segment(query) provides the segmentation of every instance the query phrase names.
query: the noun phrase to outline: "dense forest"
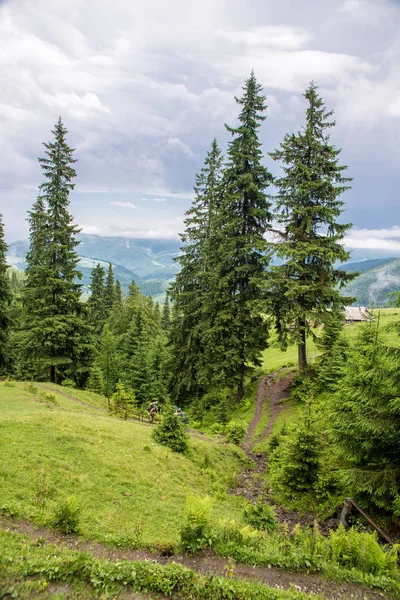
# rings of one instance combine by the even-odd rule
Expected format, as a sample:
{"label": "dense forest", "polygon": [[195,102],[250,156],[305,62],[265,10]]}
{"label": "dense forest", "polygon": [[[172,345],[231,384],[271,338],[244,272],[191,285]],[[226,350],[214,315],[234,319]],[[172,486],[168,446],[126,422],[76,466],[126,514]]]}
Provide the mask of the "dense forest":
{"label": "dense forest", "polygon": [[[331,517],[349,494],[390,527],[400,518],[400,427],[398,322],[393,324],[388,338],[378,319],[361,327],[350,337],[343,329],[343,307],[354,300],[339,293],[356,276],[337,266],[349,259],[341,241],[352,224],[342,222],[344,206],[343,195],[352,182],[330,137],[335,122],[313,82],[304,92],[305,123],[299,131],[286,134],[279,147],[265,156],[258,136],[268,111],[262,88],[252,72],[237,99],[238,123],[226,128],[232,137],[224,154],[216,139],[212,140],[202,168],[196,177],[194,202],[186,214],[178,272],[162,306],[141,292],[134,280],[125,295],[110,263],[108,270],[99,264],[91,271],[90,298],[82,300],[76,236],[79,231],[68,208],[76,174],[74,151],[68,144],[67,131],[60,117],[39,161],[44,179],[29,214],[30,245],[23,277],[7,266],[3,223],[0,219],[0,375],[7,381],[51,382],[72,389],[89,390],[107,398],[108,409],[122,418],[144,413],[151,401],[165,407],[165,431],[178,425],[171,415],[171,404],[186,408],[192,427],[226,434],[231,441],[242,442],[245,430],[235,416],[260,374],[263,354],[272,343],[283,351],[293,344],[297,345],[297,365],[287,365],[294,378],[290,391],[297,408],[295,421],[274,430],[263,450],[268,455],[267,480],[274,501],[302,512],[311,506],[320,519]],[[267,166],[272,160],[280,166],[279,176],[274,177]],[[179,431],[182,444],[173,449],[186,453],[185,432]],[[308,344],[316,346],[315,360],[309,361]],[[393,306],[399,305],[399,293],[392,296]],[[279,266],[271,263],[273,255],[280,257]],[[187,548],[193,542],[189,526]]]}

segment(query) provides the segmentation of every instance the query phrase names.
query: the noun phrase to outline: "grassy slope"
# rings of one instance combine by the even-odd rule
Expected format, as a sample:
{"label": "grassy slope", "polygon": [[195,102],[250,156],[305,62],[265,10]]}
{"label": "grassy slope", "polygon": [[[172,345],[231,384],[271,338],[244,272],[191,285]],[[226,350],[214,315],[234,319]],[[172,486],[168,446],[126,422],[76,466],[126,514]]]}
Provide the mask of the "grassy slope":
{"label": "grassy slope", "polygon": [[[142,544],[173,543],[177,540],[185,502],[185,490],[188,488],[198,495],[210,494],[218,498],[214,515],[240,519],[240,501],[224,493],[240,469],[245,456],[237,447],[192,439],[192,458],[176,454],[154,442],[151,436],[152,427],[134,422],[126,422],[77,404],[57,394],[55,403],[42,401],[40,395],[29,392],[25,384],[16,384],[13,388],[0,381],[0,506],[4,512],[13,512],[41,523],[49,522],[61,498],[73,494],[82,507],[81,524],[82,533],[85,537],[123,543],[123,539],[134,535],[135,525],[141,521],[143,528]],[[45,509],[40,510],[37,496],[47,498]],[[59,387],[58,392],[74,395],[75,391]],[[202,468],[206,452],[208,468]]]}

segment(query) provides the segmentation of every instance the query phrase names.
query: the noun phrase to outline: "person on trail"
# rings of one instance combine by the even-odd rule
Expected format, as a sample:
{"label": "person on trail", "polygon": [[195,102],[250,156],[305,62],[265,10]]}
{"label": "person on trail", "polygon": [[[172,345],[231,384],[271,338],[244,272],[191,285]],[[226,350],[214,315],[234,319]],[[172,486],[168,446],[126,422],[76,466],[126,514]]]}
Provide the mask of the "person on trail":
{"label": "person on trail", "polygon": [[148,409],[150,421],[152,423],[154,423],[155,417],[158,412],[158,402],[156,401],[151,403]]}

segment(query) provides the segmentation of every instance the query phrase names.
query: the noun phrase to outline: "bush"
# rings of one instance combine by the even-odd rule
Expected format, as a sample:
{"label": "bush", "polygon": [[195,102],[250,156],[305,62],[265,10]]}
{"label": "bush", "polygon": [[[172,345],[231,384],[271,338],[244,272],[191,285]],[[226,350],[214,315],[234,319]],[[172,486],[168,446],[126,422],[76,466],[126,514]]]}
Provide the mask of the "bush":
{"label": "bush", "polygon": [[75,381],[69,378],[65,378],[61,383],[61,386],[66,387],[72,388],[74,389],[76,388],[76,384]]}
{"label": "bush", "polygon": [[242,442],[246,433],[247,428],[245,423],[238,421],[230,421],[225,428],[225,433],[226,437],[229,441],[238,445]]}
{"label": "bush", "polygon": [[256,504],[250,504],[244,509],[243,516],[245,521],[250,525],[258,529],[264,530],[270,533],[278,529],[278,523],[274,508],[262,502],[256,502]]}
{"label": "bush", "polygon": [[178,415],[175,415],[171,405],[166,405],[163,412],[163,417],[161,422],[153,432],[153,436],[156,442],[166,446],[175,452],[180,452],[182,453],[188,450],[189,446],[188,441],[189,439],[186,433],[182,422]]}
{"label": "bush", "polygon": [[213,502],[209,496],[202,498],[197,497],[187,492],[186,500],[185,517],[185,521],[180,533],[182,547],[191,552],[195,552],[203,547],[207,545],[212,546],[212,538],[210,520],[210,514]]}
{"label": "bush", "polygon": [[69,497],[61,501],[56,511],[54,518],[52,522],[52,526],[66,534],[74,533],[79,533],[80,507],[73,496],[69,496]]}
{"label": "bush", "polygon": [[38,388],[33,382],[29,382],[26,387],[27,391],[31,393],[36,394],[38,393]]}
{"label": "bush", "polygon": [[42,399],[46,402],[53,404],[56,404],[56,396],[55,394],[51,392],[43,391],[41,394]]}

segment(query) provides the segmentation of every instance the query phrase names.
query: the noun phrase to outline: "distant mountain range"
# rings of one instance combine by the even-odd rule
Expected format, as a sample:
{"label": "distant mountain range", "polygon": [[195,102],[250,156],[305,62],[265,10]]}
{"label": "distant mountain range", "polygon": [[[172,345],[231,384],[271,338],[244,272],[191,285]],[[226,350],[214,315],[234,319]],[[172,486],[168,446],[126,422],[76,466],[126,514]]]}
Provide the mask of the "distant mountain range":
{"label": "distant mountain range", "polygon": [[[94,235],[80,234],[78,238],[80,242],[78,250],[80,260],[79,269],[83,275],[82,281],[84,294],[89,292],[91,270],[98,262],[106,269],[110,262],[113,266],[115,277],[121,282],[122,288],[126,292],[130,283],[135,280],[145,294],[162,299],[170,281],[172,281],[179,268],[173,259],[179,254],[181,244],[180,240],[163,240],[131,239],[119,237],[103,237]],[[11,243],[8,250],[7,259],[9,265],[22,271],[26,268],[26,254],[29,248],[29,242],[25,240]]]}
{"label": "distant mountain range", "polygon": [[[80,259],[79,268],[83,275],[84,293],[88,294],[91,270],[98,262],[106,269],[110,262],[113,266],[115,278],[119,280],[125,292],[134,278],[144,294],[151,295],[156,299],[162,300],[169,284],[179,270],[179,266],[174,260],[180,253],[181,242],[177,240],[154,239],[154,240],[117,237],[103,237],[94,235],[80,234],[78,238],[80,242],[78,249]],[[353,250],[352,261],[341,266],[347,272],[357,272],[361,274],[342,291],[343,295],[357,297],[355,305],[372,306],[383,306],[387,304],[387,293],[400,290],[400,258],[382,256],[382,252],[363,250]],[[9,245],[7,260],[12,267],[23,271],[26,267],[25,257],[29,246],[29,241],[16,241]]]}
{"label": "distant mountain range", "polygon": [[342,290],[342,294],[356,298],[356,300],[353,305],[370,307],[371,306],[381,307],[386,306],[388,301],[387,294],[394,291],[400,291],[400,258],[390,258],[385,260],[379,259],[366,261],[344,265],[344,269],[351,272],[360,272],[360,275],[351,282]]}

